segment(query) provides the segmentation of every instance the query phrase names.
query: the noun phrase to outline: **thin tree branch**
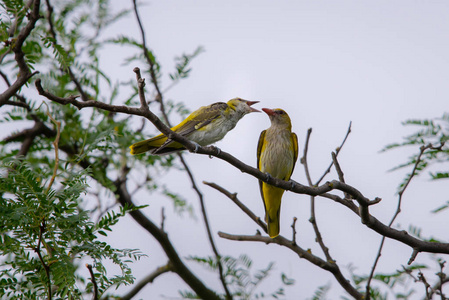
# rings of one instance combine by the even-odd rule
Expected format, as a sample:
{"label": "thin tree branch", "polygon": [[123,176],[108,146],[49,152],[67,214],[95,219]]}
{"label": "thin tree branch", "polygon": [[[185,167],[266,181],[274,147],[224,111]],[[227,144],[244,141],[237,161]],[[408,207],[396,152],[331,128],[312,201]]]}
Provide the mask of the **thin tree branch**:
{"label": "thin tree branch", "polygon": [[52,300],[51,280],[50,273],[50,269],[49,265],[46,264],[41,254],[40,248],[43,241],[43,233],[45,230],[45,220],[41,220],[43,221],[39,227],[39,234],[37,246],[34,250],[37,254],[46,274],[47,278],[47,286],[48,300]]}
{"label": "thin tree branch", "polygon": [[312,128],[309,128],[307,132],[305,144],[303,154],[303,156],[300,161],[304,166],[305,173],[309,186],[313,186],[312,180],[310,174],[308,166],[307,153],[308,155],[309,141],[311,136],[312,130]]}
{"label": "thin tree branch", "polygon": [[86,266],[88,269],[90,274],[90,278],[93,285],[94,292],[93,297],[92,299],[95,300],[99,299],[98,296],[98,287],[96,282],[94,273],[92,267],[92,265],[88,264],[86,264]]}
{"label": "thin tree branch", "polygon": [[297,244],[296,241],[296,233],[297,235],[296,227],[297,217],[294,217],[293,220],[291,227],[292,229],[292,243],[296,245]]}
{"label": "thin tree branch", "polygon": [[[309,221],[312,225],[316,236],[316,241],[319,245],[322,250],[328,261],[336,261],[330,256],[329,248],[325,245],[320,231],[318,225],[316,218],[315,205],[315,196],[311,196],[310,199],[311,216]],[[307,132],[306,140],[304,148],[303,157],[301,158],[301,162],[304,166],[306,176],[309,186],[313,185],[309,170],[307,157],[310,137],[312,132],[312,128],[309,128]]]}
{"label": "thin tree branch", "polygon": [[[340,146],[336,148],[336,150],[335,152],[337,157],[341,149],[344,145],[348,137],[351,132],[352,120],[349,124],[349,126],[346,134]],[[320,178],[314,185],[316,186],[320,184],[321,182],[330,171],[333,165],[333,162],[331,162],[331,164],[329,166]]]}
{"label": "thin tree branch", "polygon": [[260,217],[257,216],[237,198],[237,193],[232,193],[215,183],[214,183],[203,181],[203,184],[207,185],[215,189],[223,194],[233,201],[237,206],[255,222],[267,233],[267,225],[262,221]]}
{"label": "thin tree branch", "polygon": [[448,283],[449,283],[449,278],[445,273],[444,279],[441,280],[441,279],[432,287],[430,287],[430,291],[428,295],[428,299],[432,299],[432,298],[436,292],[442,290],[442,286]]}
{"label": "thin tree branch", "polygon": [[153,282],[156,278],[165,273],[173,271],[173,265],[172,267],[170,260],[167,264],[159,267],[154,271],[145,277],[136,284],[133,287],[133,289],[123,296],[120,297],[120,300],[130,300],[148,284]]}

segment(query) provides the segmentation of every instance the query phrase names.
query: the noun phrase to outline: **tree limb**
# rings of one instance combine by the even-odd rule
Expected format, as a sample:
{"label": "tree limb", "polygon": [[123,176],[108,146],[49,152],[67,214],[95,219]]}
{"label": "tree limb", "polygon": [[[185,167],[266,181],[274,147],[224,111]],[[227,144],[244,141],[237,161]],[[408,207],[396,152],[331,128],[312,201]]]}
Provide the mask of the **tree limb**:
{"label": "tree limb", "polygon": [[341,272],[338,266],[334,262],[325,261],[318,257],[314,255],[309,251],[303,249],[280,235],[275,238],[271,238],[267,236],[257,235],[233,235],[221,232],[218,232],[219,236],[226,239],[230,240],[241,241],[245,241],[262,242],[266,244],[275,244],[283,246],[288,248],[297,254],[301,258],[305,259],[317,266],[333,274],[336,279],[340,284],[350,295],[356,299],[363,299],[363,295],[356,290],[344,276]]}

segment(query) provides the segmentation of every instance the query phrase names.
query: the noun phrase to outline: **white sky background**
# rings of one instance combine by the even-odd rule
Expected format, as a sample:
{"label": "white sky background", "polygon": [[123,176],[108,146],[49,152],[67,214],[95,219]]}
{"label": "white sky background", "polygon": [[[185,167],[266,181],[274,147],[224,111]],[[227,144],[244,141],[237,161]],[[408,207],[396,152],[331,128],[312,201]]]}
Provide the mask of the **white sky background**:
{"label": "white sky background", "polygon": [[[396,189],[405,171],[387,172],[419,149],[399,150],[379,154],[383,147],[415,131],[400,125],[406,119],[439,117],[448,110],[449,52],[449,2],[445,1],[215,1],[148,1],[139,10],[146,32],[147,41],[162,66],[162,88],[171,84],[166,74],[173,71],[173,57],[192,52],[200,44],[206,51],[193,61],[191,76],[165,94],[165,98],[183,102],[192,111],[203,105],[236,97],[262,101],[254,107],[284,108],[291,117],[294,131],[298,134],[302,154],[307,128],[313,128],[309,152],[309,165],[315,182],[331,162],[331,153],[341,142],[352,120],[352,132],[339,157],[347,182],[370,198],[381,197],[383,201],[371,209],[372,214],[387,224],[397,206]],[[212,230],[238,234],[254,234],[258,227],[241,212],[224,196],[200,183],[204,180],[214,182],[233,192],[259,216],[263,217],[263,205],[259,193],[257,180],[237,170],[221,160],[186,153],[186,158],[204,195]],[[263,283],[261,290],[268,293],[280,286],[280,271],[296,280],[295,286],[286,288],[286,299],[302,299],[311,297],[318,286],[331,283],[330,300],[344,293],[330,274],[297,257],[290,250],[274,245],[224,240],[215,235],[215,240],[222,255],[248,254],[254,261],[253,270],[264,268],[271,260],[276,263],[272,276]],[[362,225],[354,214],[329,200],[317,198],[317,219],[325,242],[346,276],[350,278],[347,266],[353,264],[360,275],[369,274],[381,237]],[[423,228],[423,235],[447,239],[447,213],[433,215],[429,212],[447,200],[447,182],[435,183],[424,177],[416,179],[405,194],[402,212],[395,225],[407,229],[410,224]],[[171,213],[171,207],[167,199],[142,195],[138,202],[151,205],[144,212],[154,220],[160,220],[160,207],[165,204],[167,217],[165,225],[171,239],[181,256],[211,254],[200,212],[196,221],[186,216],[180,219]],[[263,113],[247,115],[217,146],[255,167],[257,141],[261,131],[269,127],[269,118]],[[138,280],[166,262],[165,255],[154,239],[128,219],[127,226],[118,228],[110,236],[116,246],[142,249],[149,257],[134,265]],[[299,245],[322,257],[309,221],[310,213],[309,197],[286,192],[281,212],[281,234],[291,239],[291,220],[296,215]],[[144,299],[177,298],[177,290],[186,287],[175,274],[164,274],[138,295]],[[378,270],[384,272],[393,272],[406,264],[412,251],[396,242],[387,241]],[[109,74],[116,73],[117,79],[126,80],[135,77],[131,67],[111,63],[111,56],[119,63],[126,54],[122,48],[112,47],[105,51],[105,67]],[[195,208],[199,206],[186,174],[173,172],[160,179],[171,189],[183,194]],[[124,33],[140,39],[135,20],[131,18],[114,26],[111,34]],[[194,272],[204,280],[208,286],[221,290],[217,274],[212,274],[193,264],[189,264]],[[306,184],[304,170],[298,159],[293,179]],[[117,5],[131,6],[131,2],[111,1]],[[420,254],[416,262],[426,261],[426,255]],[[147,129],[148,136],[155,134],[150,124]],[[333,172],[327,179],[337,178]]]}
{"label": "white sky background", "polygon": [[[301,158],[308,127],[313,129],[309,150],[309,165],[314,182],[320,177],[331,161],[331,153],[341,142],[352,120],[352,133],[338,158],[348,183],[370,198],[381,197],[384,201],[371,208],[371,213],[383,222],[388,223],[397,206],[396,190],[406,171],[386,172],[419,149],[404,149],[378,153],[387,144],[400,141],[403,136],[414,132],[414,128],[400,126],[404,120],[439,117],[449,110],[449,1],[160,1],[152,0],[140,6],[139,12],[144,24],[148,46],[155,54],[162,67],[162,89],[170,84],[167,74],[174,71],[174,57],[189,53],[201,45],[207,50],[193,61],[191,76],[163,95],[165,99],[183,103],[192,111],[201,106],[236,97],[260,101],[256,108],[283,108],[291,117],[294,131],[299,137]],[[220,160],[186,153],[185,157],[204,196],[215,240],[221,255],[249,255],[254,261],[253,271],[266,267],[269,262],[275,262],[275,269],[259,290],[269,294],[280,286],[280,272],[296,280],[295,285],[286,288],[286,300],[311,298],[318,285],[332,284],[329,300],[345,294],[330,274],[299,258],[289,250],[276,245],[223,240],[215,234],[219,231],[236,234],[254,234],[258,227],[229,200],[223,195],[202,184],[203,180],[217,183],[232,192],[237,192],[240,200],[262,218],[264,213],[257,180]],[[350,278],[347,266],[351,264],[357,267],[356,274],[367,275],[370,271],[381,237],[365,227],[353,213],[329,200],[317,198],[317,221],[326,244],[345,275]],[[447,241],[447,212],[434,215],[429,212],[448,200],[447,182],[429,182],[425,176],[414,180],[404,196],[403,209],[395,225],[405,229],[411,224],[423,228],[424,237],[434,236]],[[181,256],[212,254],[199,210],[195,212],[198,220],[174,215],[168,198],[140,193],[139,204],[151,204],[144,212],[153,220],[160,222],[160,207],[166,206],[165,226],[173,243]],[[118,248],[139,248],[149,256],[132,266],[138,280],[165,263],[166,257],[157,242],[131,219],[127,218],[116,226],[108,241]],[[265,113],[246,115],[217,146],[255,167],[257,142],[260,132],[271,125]],[[309,197],[286,192],[284,196],[281,213],[281,234],[290,239],[292,219],[297,216],[298,244],[323,258],[308,220],[310,216]],[[105,72],[115,80],[127,81],[134,78],[133,66],[121,66],[124,57],[131,56],[124,47],[108,46],[101,58]],[[168,273],[158,278],[138,295],[143,299],[177,298],[179,289],[189,289],[176,275]],[[408,262],[412,250],[394,241],[388,240],[377,271],[393,272]],[[200,205],[185,173],[173,171],[159,179],[170,189],[183,195],[196,209]],[[135,18],[131,16],[111,27],[109,35],[130,35],[141,41]],[[195,264],[188,263],[192,270],[210,287],[221,291],[218,274],[209,272]],[[298,160],[292,179],[306,184],[304,169]],[[132,7],[132,1],[111,0],[115,8]],[[155,134],[154,126],[149,123],[146,129],[149,137]],[[429,262],[425,254],[420,254],[415,262]],[[149,76],[146,75],[147,89],[151,88]],[[336,179],[335,172],[325,179]],[[150,108],[157,112],[159,107],[154,104]],[[129,287],[119,288],[124,294]]]}

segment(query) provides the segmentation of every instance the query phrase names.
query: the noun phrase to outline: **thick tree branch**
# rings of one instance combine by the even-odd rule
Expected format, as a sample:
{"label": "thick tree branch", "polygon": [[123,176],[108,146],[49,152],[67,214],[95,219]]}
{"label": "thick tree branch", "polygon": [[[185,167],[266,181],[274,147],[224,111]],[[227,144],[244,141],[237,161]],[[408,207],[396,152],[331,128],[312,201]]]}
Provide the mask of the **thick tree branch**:
{"label": "thick tree branch", "polygon": [[[201,299],[219,300],[220,298],[211,290],[206,287],[202,281],[197,278],[183,262],[172,244],[166,233],[164,232],[149,219],[139,210],[135,210],[130,212],[131,217],[144,229],[148,231],[158,242],[161,246],[173,265],[173,269],[192,289]],[[126,184],[126,178],[121,178],[114,182],[116,189],[115,193],[119,202],[123,206],[134,207],[134,204],[129,194]]]}
{"label": "thick tree branch", "polygon": [[218,232],[219,236],[226,239],[230,240],[241,241],[245,241],[262,242],[266,244],[275,244],[283,246],[288,248],[297,254],[301,258],[305,259],[317,266],[333,274],[336,279],[340,284],[350,295],[356,299],[363,299],[363,295],[356,290],[349,282],[344,276],[341,272],[338,266],[334,262],[325,261],[318,257],[314,255],[309,251],[303,249],[280,235],[275,238],[271,238],[267,236],[255,235],[247,236],[249,235],[233,235],[221,232]]}

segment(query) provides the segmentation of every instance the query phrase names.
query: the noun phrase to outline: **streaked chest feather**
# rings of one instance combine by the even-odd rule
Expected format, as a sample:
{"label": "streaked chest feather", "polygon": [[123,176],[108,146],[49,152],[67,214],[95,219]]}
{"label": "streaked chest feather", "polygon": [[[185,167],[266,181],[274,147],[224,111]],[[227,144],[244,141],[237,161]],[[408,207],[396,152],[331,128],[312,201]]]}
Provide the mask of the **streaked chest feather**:
{"label": "streaked chest feather", "polygon": [[266,171],[276,178],[285,179],[291,175],[294,162],[294,149],[290,131],[271,131],[267,130],[265,137],[266,145],[262,151],[260,159],[260,170],[265,173]]}

